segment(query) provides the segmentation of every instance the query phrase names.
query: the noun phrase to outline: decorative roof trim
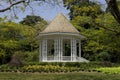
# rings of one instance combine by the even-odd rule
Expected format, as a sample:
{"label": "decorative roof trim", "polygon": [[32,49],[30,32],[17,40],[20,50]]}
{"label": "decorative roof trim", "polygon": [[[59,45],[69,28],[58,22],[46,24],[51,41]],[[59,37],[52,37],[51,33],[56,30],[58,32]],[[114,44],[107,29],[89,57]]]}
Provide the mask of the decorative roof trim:
{"label": "decorative roof trim", "polygon": [[71,36],[75,36],[81,39],[85,39],[87,38],[83,35],[79,33],[75,33],[67,32],[50,32],[48,33],[40,33],[38,37],[48,36],[52,35],[50,36],[55,35],[64,35]]}

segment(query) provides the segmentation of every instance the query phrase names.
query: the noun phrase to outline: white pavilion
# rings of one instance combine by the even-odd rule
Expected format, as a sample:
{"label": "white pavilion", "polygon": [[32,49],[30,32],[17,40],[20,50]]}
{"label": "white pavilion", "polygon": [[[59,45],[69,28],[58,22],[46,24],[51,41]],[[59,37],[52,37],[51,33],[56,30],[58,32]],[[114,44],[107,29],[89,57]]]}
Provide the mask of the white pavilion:
{"label": "white pavilion", "polygon": [[82,57],[81,56],[81,40],[85,39],[85,37],[81,34],[80,33],[66,18],[63,14],[59,13],[61,14],[58,14],[48,26],[41,32],[40,33],[38,37],[39,37],[40,41],[40,45],[39,52],[40,50],[39,61],[42,62],[89,62],[89,61]]}

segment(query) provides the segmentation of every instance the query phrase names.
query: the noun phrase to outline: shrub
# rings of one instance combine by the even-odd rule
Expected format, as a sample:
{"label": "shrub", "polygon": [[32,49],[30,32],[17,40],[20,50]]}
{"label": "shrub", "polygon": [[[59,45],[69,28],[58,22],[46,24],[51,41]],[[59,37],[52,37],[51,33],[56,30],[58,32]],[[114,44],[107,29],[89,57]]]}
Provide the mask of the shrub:
{"label": "shrub", "polygon": [[109,67],[116,66],[116,65],[110,62],[91,62],[87,63],[75,62],[32,62],[25,64],[28,65],[42,65],[40,66],[51,65],[56,66],[57,65],[63,67],[61,66],[68,67],[75,67],[87,69],[90,68],[104,67]]}
{"label": "shrub", "polygon": [[21,66],[24,64],[23,60],[24,56],[21,51],[18,51],[14,53],[10,62],[9,63],[10,66]]}
{"label": "shrub", "polygon": [[40,50],[34,50],[36,51],[28,52],[24,52],[25,58],[24,57],[25,62],[38,62],[39,60],[39,52],[38,51]]}
{"label": "shrub", "polygon": [[73,71],[71,72],[76,71],[76,68],[66,67],[62,66],[64,67],[61,67],[57,65],[58,66],[48,65],[43,66],[37,65],[28,65],[30,66],[25,66],[24,65],[23,70],[25,70],[25,72],[69,72]]}
{"label": "shrub", "polygon": [[97,55],[97,59],[100,61],[110,61],[110,54],[107,52],[104,51],[102,52]]}

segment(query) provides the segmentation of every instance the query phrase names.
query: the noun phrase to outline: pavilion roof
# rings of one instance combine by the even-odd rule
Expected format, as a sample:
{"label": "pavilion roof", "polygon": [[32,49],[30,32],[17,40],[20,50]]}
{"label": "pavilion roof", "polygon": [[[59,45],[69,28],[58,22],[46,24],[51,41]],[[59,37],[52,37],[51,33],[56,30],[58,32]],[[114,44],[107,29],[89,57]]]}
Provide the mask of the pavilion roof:
{"label": "pavilion roof", "polygon": [[56,32],[62,32],[75,33],[79,33],[79,31],[68,21],[64,15],[60,13],[60,14],[57,15],[52,21],[41,33],[45,33]]}

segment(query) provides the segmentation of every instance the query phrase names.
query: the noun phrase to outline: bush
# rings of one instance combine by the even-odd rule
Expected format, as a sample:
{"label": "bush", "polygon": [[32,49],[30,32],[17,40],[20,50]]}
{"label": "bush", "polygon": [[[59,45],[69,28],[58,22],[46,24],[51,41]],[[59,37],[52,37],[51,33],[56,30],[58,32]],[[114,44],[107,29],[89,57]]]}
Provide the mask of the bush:
{"label": "bush", "polygon": [[110,61],[110,54],[108,52],[102,51],[104,52],[99,53],[97,56],[98,61]]}
{"label": "bush", "polygon": [[61,67],[64,67],[62,66],[67,67],[75,67],[84,69],[88,69],[102,67],[110,67],[115,66],[117,65],[110,62],[91,62],[87,63],[75,62],[39,62],[41,63],[35,62],[31,62],[25,65],[39,65],[43,66],[50,65],[57,66],[57,65]]}
{"label": "bush", "polygon": [[38,51],[40,50],[34,50],[36,51],[28,52],[24,52],[25,57],[24,60],[26,62],[38,62],[39,60],[39,52]]}
{"label": "bush", "polygon": [[9,63],[10,66],[21,66],[24,64],[23,60],[24,56],[21,51],[18,51],[14,53],[10,62]]}
{"label": "bush", "polygon": [[25,72],[72,72],[77,71],[77,68],[73,67],[67,67],[61,66],[63,67],[56,65],[58,66],[48,65],[43,66],[39,65],[31,65],[27,66],[24,66],[23,69]]}

